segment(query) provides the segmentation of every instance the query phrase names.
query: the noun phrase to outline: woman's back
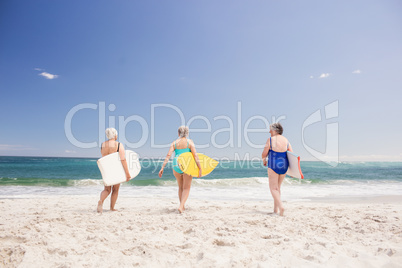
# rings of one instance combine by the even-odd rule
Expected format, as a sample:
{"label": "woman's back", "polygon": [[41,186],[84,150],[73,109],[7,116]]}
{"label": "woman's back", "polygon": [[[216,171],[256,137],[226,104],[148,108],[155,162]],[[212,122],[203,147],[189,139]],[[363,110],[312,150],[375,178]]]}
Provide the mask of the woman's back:
{"label": "woman's back", "polygon": [[270,149],[271,149],[276,152],[285,152],[287,151],[289,142],[288,143],[288,139],[281,135],[278,135],[271,137],[271,144]]}
{"label": "woman's back", "polygon": [[181,139],[177,139],[174,143],[175,147],[175,149],[180,149],[178,150],[189,148],[190,146],[190,140],[185,138],[179,138]]}
{"label": "woman's back", "polygon": [[117,141],[113,140],[107,140],[109,141],[105,141],[102,145],[102,149],[101,150],[102,156],[105,156],[118,151],[119,143]]}

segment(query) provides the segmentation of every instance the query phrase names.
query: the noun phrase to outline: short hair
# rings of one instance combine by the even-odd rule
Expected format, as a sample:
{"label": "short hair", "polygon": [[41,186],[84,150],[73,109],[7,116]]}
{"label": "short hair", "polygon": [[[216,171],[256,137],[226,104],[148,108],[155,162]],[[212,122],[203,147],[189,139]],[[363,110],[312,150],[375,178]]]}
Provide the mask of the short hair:
{"label": "short hair", "polygon": [[189,128],[186,126],[180,126],[178,129],[178,133],[180,137],[188,137],[189,133]]}
{"label": "short hair", "polygon": [[278,122],[276,123],[274,123],[270,125],[270,129],[276,132],[280,135],[282,135],[283,131],[283,129],[282,125]]}
{"label": "short hair", "polygon": [[116,137],[117,137],[118,134],[116,129],[114,128],[107,128],[105,132],[108,139],[108,140],[113,139]]}

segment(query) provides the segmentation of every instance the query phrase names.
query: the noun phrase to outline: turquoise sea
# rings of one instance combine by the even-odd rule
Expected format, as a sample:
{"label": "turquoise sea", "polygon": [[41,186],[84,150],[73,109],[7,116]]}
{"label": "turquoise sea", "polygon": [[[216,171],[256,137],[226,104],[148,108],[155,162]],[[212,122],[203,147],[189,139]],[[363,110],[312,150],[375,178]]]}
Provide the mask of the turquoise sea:
{"label": "turquoise sea", "polygon": [[[0,156],[0,198],[23,198],[35,196],[64,195],[98,195],[103,188],[100,172],[96,164],[97,159],[81,158],[33,157],[20,157]],[[308,200],[319,198],[368,197],[386,195],[402,195],[402,162],[349,162],[339,163],[336,168],[322,162],[301,162],[301,166],[305,179],[299,181],[298,179],[286,178],[282,190],[283,200]],[[258,161],[222,161],[218,167],[209,175],[200,179],[193,179],[191,194],[192,198],[209,199],[220,199],[265,200],[270,198],[266,168]],[[177,187],[170,165],[166,166],[163,178],[158,178],[158,172],[162,164],[162,160],[148,159],[141,159],[142,169],[140,175],[130,182],[122,184],[120,195],[144,197],[170,197],[175,198],[177,194]]]}

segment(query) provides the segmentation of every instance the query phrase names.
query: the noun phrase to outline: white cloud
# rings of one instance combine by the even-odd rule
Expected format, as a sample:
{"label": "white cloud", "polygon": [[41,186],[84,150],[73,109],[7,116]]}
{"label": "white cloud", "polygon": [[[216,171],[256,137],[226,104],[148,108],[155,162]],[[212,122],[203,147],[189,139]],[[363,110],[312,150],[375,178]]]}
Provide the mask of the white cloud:
{"label": "white cloud", "polygon": [[323,73],[318,77],[321,78],[327,78],[332,74],[328,73]]}
{"label": "white cloud", "polygon": [[315,76],[310,76],[311,79],[315,78],[313,77]]}
{"label": "white cloud", "polygon": [[39,68],[34,68],[34,70],[39,71],[43,71],[43,69]]}
{"label": "white cloud", "polygon": [[43,72],[38,75],[45,77],[47,79],[54,79],[58,77],[58,75],[52,74],[45,72]]}
{"label": "white cloud", "polygon": [[358,70],[355,70],[351,73],[356,74],[361,74],[361,70],[357,69]]}

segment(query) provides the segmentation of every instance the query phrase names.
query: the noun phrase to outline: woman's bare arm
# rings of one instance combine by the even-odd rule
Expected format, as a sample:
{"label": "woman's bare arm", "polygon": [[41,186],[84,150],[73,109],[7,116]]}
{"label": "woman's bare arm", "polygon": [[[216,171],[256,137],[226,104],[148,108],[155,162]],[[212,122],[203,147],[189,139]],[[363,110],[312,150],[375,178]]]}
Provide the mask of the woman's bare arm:
{"label": "woman's bare arm", "polygon": [[126,181],[129,181],[131,178],[131,176],[128,169],[128,166],[125,155],[125,151],[124,146],[120,143],[119,149],[119,153],[120,159],[124,169],[126,176]]}
{"label": "woman's bare arm", "polygon": [[106,147],[106,142],[104,142],[103,144],[102,142],[101,149],[101,153],[102,157],[106,156],[107,155],[107,151],[105,147]]}
{"label": "woman's bare arm", "polygon": [[263,165],[266,166],[267,164],[267,159],[266,159],[268,155],[270,146],[270,139],[267,139],[267,141],[263,151],[262,154]]}
{"label": "woman's bare arm", "polygon": [[171,157],[172,154],[174,150],[174,143],[172,143],[170,147],[167,155],[164,161],[160,171],[159,172],[159,177],[161,178],[163,174],[164,168],[167,163]]}
{"label": "woman's bare arm", "polygon": [[263,151],[262,154],[262,159],[265,159],[267,156],[269,152],[270,144],[270,139],[268,139],[265,146]]}
{"label": "woman's bare arm", "polygon": [[290,143],[288,143],[288,147],[287,151],[293,152],[293,151],[292,147]]}

